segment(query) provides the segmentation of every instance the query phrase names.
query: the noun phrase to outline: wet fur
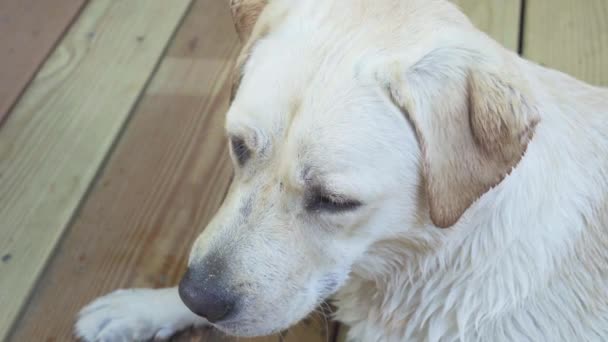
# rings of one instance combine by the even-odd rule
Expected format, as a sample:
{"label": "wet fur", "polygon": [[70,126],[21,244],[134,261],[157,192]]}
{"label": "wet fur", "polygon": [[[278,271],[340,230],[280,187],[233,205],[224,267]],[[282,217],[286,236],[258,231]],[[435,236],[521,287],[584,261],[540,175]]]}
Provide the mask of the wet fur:
{"label": "wet fur", "polygon": [[[243,0],[248,9],[235,18],[245,45],[237,70],[234,99],[227,116],[227,134],[240,137],[252,149],[247,163],[236,167],[237,175],[225,203],[191,250],[190,267],[202,267],[211,255],[223,257],[225,283],[239,293],[244,303],[233,321],[216,325],[224,331],[241,336],[269,334],[296,323],[333,292],[338,309],[335,318],[349,326],[349,341],[604,341],[608,334],[608,91],[519,58],[476,29],[454,6],[443,0],[273,0],[269,1]],[[82,311],[76,333],[89,341],[104,340],[99,336],[162,337],[185,326],[206,324],[181,305],[175,288],[157,291],[137,290],[104,296]],[[330,187],[362,201],[359,209],[339,215],[309,213],[303,207],[314,186]],[[160,323],[156,310],[170,313]]]}

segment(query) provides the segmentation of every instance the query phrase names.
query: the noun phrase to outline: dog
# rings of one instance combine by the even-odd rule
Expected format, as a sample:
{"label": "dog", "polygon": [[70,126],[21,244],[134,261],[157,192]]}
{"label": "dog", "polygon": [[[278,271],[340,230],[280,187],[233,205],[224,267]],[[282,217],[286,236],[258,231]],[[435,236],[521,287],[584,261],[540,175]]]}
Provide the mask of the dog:
{"label": "dog", "polygon": [[94,301],[80,312],[74,332],[85,341],[118,341],[168,337],[186,327],[210,324],[226,333],[238,336],[269,335],[295,324],[331,296],[337,307],[335,317],[349,327],[348,341],[608,341],[608,91],[518,57],[475,28],[456,6],[445,0],[231,0],[231,9],[244,50],[236,62],[232,101],[226,116],[226,131],[236,174],[224,203],[192,248],[187,271],[177,288],[119,290]]}

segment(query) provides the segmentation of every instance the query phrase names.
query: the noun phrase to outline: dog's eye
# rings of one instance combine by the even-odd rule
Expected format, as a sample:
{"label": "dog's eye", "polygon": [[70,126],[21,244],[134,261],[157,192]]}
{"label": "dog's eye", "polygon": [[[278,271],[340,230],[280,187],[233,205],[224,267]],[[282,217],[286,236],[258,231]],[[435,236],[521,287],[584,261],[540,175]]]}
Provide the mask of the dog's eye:
{"label": "dog's eye", "polygon": [[243,138],[236,136],[231,136],[230,140],[233,153],[239,165],[243,166],[251,156],[251,152],[247,146]]}
{"label": "dog's eye", "polygon": [[336,195],[333,195],[322,192],[315,191],[311,194],[306,202],[306,211],[317,212],[321,211],[332,212],[341,212],[353,210],[361,206],[361,202],[351,199],[344,198]]}

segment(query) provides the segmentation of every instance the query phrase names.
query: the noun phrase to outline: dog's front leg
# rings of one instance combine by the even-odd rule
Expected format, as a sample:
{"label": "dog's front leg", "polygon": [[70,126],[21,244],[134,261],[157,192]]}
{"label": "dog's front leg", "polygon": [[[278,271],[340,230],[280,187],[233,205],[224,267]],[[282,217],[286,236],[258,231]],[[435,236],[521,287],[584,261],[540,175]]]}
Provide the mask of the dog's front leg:
{"label": "dog's front leg", "polygon": [[160,289],[136,289],[118,290],[95,300],[80,311],[75,328],[76,335],[86,342],[117,341],[144,341],[152,339],[166,339],[179,331],[191,326],[199,326],[207,323],[204,319],[192,313],[183,303],[179,297],[177,287]]}

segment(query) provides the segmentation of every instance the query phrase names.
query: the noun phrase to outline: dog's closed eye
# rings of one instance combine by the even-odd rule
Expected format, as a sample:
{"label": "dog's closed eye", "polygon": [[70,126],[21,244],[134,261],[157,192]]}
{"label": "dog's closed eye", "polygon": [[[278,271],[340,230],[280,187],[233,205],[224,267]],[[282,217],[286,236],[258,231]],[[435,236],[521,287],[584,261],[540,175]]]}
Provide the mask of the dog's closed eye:
{"label": "dog's closed eye", "polygon": [[323,212],[336,213],[354,210],[363,204],[359,201],[342,196],[330,193],[323,189],[317,188],[313,188],[306,197],[305,207],[308,212]]}
{"label": "dog's closed eye", "polygon": [[231,136],[230,140],[232,151],[239,165],[242,166],[250,159],[251,155],[251,151],[247,145],[242,137],[236,136]]}

